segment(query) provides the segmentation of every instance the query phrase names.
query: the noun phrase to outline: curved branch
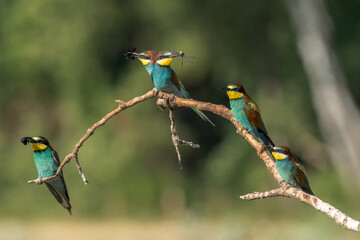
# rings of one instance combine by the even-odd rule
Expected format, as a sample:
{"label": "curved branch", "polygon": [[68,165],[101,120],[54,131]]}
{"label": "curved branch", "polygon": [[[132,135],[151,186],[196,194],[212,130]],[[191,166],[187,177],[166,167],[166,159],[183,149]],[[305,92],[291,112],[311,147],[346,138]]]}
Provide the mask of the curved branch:
{"label": "curved branch", "polygon": [[59,166],[57,172],[52,176],[47,177],[33,180],[29,180],[28,183],[34,183],[41,184],[45,181],[52,179],[59,175],[65,165],[70,162],[71,159],[74,159],[77,165],[80,174],[85,184],[89,183],[88,182],[83,173],[81,169],[80,165],[78,161],[78,153],[83,144],[95,131],[99,127],[103,125],[111,118],[120,112],[139,103],[151,98],[155,97],[158,93],[155,88],[140,96],[136,97],[129,101],[125,102],[118,100],[115,101],[119,104],[117,108],[107,114],[100,120],[94,124],[88,129],[87,129],[86,133],[79,141],[75,146],[72,152],[66,156]]}
{"label": "curved branch", "polygon": [[359,221],[353,219],[339,210],[315,196],[305,193],[299,189],[290,187],[291,188],[279,188],[272,190],[264,192],[255,192],[240,196],[241,199],[246,200],[251,200],[267,198],[277,197],[281,196],[282,197],[294,198],[299,200],[312,206],[317,210],[324,213],[335,221],[339,225],[346,229],[356,231],[360,231],[360,226]]}
{"label": "curved branch", "polygon": [[[263,151],[264,145],[256,140],[252,135],[247,133],[247,132],[241,125],[233,116],[231,110],[224,106],[207,102],[203,102],[190,99],[185,99],[176,97],[172,97],[170,94],[159,92],[158,97],[167,100],[162,103],[168,102],[171,107],[193,107],[197,109],[211,112],[224,118],[230,121],[235,127],[237,133],[243,136],[245,140],[249,142],[252,147],[257,151],[258,155],[264,162],[268,170],[272,173],[274,178],[276,179],[279,184],[281,184],[281,179],[276,169],[276,166],[272,158],[268,152]],[[166,107],[165,105],[162,107]]]}
{"label": "curved branch", "polygon": [[356,231],[360,231],[360,222],[348,216],[329,204],[314,196],[306,193],[299,189],[293,188],[289,184],[282,182],[277,170],[275,163],[269,153],[263,150],[263,144],[259,143],[251,135],[246,133],[246,131],[232,115],[231,110],[222,105],[219,105],[197,101],[190,99],[175,98],[171,101],[169,94],[160,92],[158,97],[166,99],[172,107],[193,107],[200,110],[209,111],[229,120],[236,128],[236,132],[241,135],[245,134],[244,138],[255,148],[259,156],[264,162],[269,172],[271,172],[274,177],[277,181],[281,188],[276,189],[261,193],[257,192],[252,193],[239,197],[242,199],[247,200],[260,199],[264,198],[282,196],[297,199],[312,206],[317,210],[324,213],[335,221],[339,225],[346,229]]}
{"label": "curved branch", "polygon": [[[299,189],[293,188],[289,184],[282,182],[272,157],[267,151],[264,151],[264,145],[260,143],[247,132],[233,116],[231,110],[224,106],[205,102],[198,101],[191,99],[185,99],[179,98],[167,93],[159,92],[154,88],[148,92],[127,102],[117,100],[119,106],[114,110],[106,115],[99,121],[89,128],[86,133],[75,146],[72,152],[66,156],[60,165],[56,173],[52,176],[40,179],[27,181],[30,183],[36,183],[40,184],[45,181],[56,177],[61,171],[64,166],[72,159],[77,160],[79,150],[83,144],[94,132],[97,128],[103,125],[112,117],[120,112],[141,102],[156,96],[160,99],[164,99],[166,101],[158,101],[158,105],[165,108],[172,107],[193,107],[202,110],[211,112],[228,120],[235,126],[237,133],[243,136],[245,140],[249,142],[253,148],[257,151],[258,156],[263,160],[268,170],[276,180],[280,186],[279,188],[265,192],[256,192],[240,196],[241,199],[250,200],[281,196],[286,197],[293,198],[312,206],[317,210],[324,213],[335,221],[339,225],[347,229],[355,231],[360,231],[360,222],[351,218],[334,207],[318,198],[303,192]],[[86,185],[87,181],[82,173],[82,178]],[[81,175],[82,172],[80,166],[78,163],[78,168]]]}

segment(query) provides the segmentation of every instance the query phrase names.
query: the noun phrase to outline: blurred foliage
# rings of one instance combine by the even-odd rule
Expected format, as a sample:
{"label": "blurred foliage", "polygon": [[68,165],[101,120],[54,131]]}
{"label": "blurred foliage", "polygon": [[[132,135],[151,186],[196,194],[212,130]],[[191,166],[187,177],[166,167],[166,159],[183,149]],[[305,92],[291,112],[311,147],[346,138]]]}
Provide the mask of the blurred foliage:
{"label": "blurred foliage", "polygon": [[[20,137],[44,135],[63,158],[92,124],[117,106],[114,99],[128,100],[153,88],[151,80],[139,62],[127,61],[123,55],[129,49],[136,47],[138,51],[182,49],[188,54],[196,57],[194,64],[185,63],[180,71],[178,60],[173,63],[173,68],[195,99],[228,105],[227,97],[218,88],[233,82],[241,82],[260,107],[268,130],[275,143],[292,147],[307,165],[310,184],[316,194],[353,216],[358,216],[360,208],[357,203],[359,192],[345,193],[328,160],[315,117],[306,76],[297,53],[292,29],[282,1],[228,1],[224,3],[217,1],[141,1],[57,0],[51,1],[1,0],[0,5],[0,200],[1,217],[28,218],[66,218],[66,211],[59,206],[44,186],[27,185],[26,181],[37,177],[29,145],[25,147],[20,143]],[[118,115],[96,131],[80,150],[79,158],[90,184],[84,187],[73,162],[66,166],[64,170],[75,218],[101,217],[108,218],[122,217],[151,219],[155,217],[170,217],[181,218],[190,214],[211,219],[240,214],[246,219],[250,214],[252,219],[294,219],[296,213],[304,222],[314,218],[333,228],[335,224],[309,207],[292,200],[284,199],[244,202],[237,199],[240,194],[257,190],[266,190],[277,185],[253,150],[237,133],[230,123],[214,115],[208,115],[217,124],[216,128],[202,121],[189,109],[180,109],[176,111],[178,132],[182,138],[201,144],[199,151],[181,146],[184,162],[184,171],[178,171],[176,154],[171,142],[167,112],[160,111],[153,100],[148,100]],[[336,29],[334,47],[340,58],[356,101],[360,102],[358,55],[360,51],[359,13],[360,3],[353,1],[329,0],[328,5]]]}

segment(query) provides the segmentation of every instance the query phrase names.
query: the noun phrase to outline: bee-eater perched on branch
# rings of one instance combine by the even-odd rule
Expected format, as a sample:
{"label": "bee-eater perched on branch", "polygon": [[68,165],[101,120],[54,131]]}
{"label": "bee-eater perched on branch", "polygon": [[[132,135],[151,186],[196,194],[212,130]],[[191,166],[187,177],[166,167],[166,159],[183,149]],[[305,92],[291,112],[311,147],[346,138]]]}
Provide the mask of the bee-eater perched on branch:
{"label": "bee-eater perched on branch", "polygon": [[260,111],[258,107],[254,101],[248,96],[243,86],[238,83],[233,83],[222,89],[227,91],[230,102],[231,109],[234,117],[255,139],[262,143],[267,147],[270,146],[274,146],[274,144],[270,138],[261,117]]}
{"label": "bee-eater perched on branch", "polygon": [[[20,140],[25,145],[30,142],[33,148],[34,156],[33,154],[35,164],[38,172],[38,177],[39,179],[51,176],[55,174],[60,164],[59,158],[57,153],[50,145],[47,139],[43,137],[25,137]],[[57,201],[61,204],[63,208],[67,209],[71,216],[71,205],[70,205],[68,192],[66,186],[62,172],[58,176],[45,182],[46,185]]]}
{"label": "bee-eater perched on branch", "polygon": [[[154,85],[157,90],[167,93],[173,94],[178,97],[187,99],[191,98],[189,93],[186,90],[184,86],[179,79],[174,71],[170,66],[172,62],[174,57],[183,57],[185,53],[181,52],[180,53],[172,52],[163,52],[147,51],[140,53],[135,53],[134,51],[130,51],[124,55],[132,59],[137,58],[141,61],[143,65],[150,75]],[[208,122],[214,126],[216,125],[201,111],[197,109],[192,108],[203,120]]]}
{"label": "bee-eater perched on branch", "polygon": [[271,151],[274,158],[276,162],[277,169],[282,181],[287,183],[294,187],[302,189],[305,192],[314,195],[309,185],[304,166],[297,160],[288,147],[284,146],[275,146]]}

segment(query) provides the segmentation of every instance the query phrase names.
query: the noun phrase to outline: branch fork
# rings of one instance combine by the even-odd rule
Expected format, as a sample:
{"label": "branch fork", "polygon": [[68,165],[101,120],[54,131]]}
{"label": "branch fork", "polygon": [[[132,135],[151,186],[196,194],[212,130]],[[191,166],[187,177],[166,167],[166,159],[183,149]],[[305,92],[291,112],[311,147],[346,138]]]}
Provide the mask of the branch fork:
{"label": "branch fork", "polygon": [[200,148],[200,146],[199,144],[195,144],[191,142],[186,141],[179,138],[176,131],[175,121],[174,110],[171,108],[169,108],[169,116],[171,123],[171,124],[170,128],[172,136],[172,141],[174,146],[177,153],[178,161],[178,166],[181,171],[182,169],[182,160],[178,145],[180,144],[189,146],[193,148]]}

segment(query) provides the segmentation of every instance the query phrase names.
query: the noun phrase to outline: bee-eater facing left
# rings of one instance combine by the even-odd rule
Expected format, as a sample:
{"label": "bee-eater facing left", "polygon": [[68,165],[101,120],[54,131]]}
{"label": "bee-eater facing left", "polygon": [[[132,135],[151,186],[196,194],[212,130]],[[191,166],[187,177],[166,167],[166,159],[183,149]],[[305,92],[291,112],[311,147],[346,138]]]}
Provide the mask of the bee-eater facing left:
{"label": "bee-eater facing left", "polygon": [[222,89],[226,90],[230,101],[231,110],[233,115],[238,122],[258,141],[262,143],[267,147],[274,146],[274,144],[268,135],[268,133],[262,120],[259,108],[246,92],[243,86],[238,83],[233,83]]}
{"label": "bee-eater facing left", "polygon": [[[130,52],[125,55],[131,58],[137,57],[141,61],[143,65],[150,75],[154,85],[157,90],[167,93],[173,94],[178,97],[187,99],[191,98],[189,93],[186,90],[184,86],[179,79],[174,71],[170,66],[174,58],[183,56],[183,53],[146,51],[139,54],[139,53]],[[192,108],[203,120],[208,122],[214,126],[216,125],[201,111],[197,109]]]}
{"label": "bee-eater facing left", "polygon": [[271,151],[273,156],[275,160],[277,169],[282,181],[287,183],[294,187],[302,189],[305,192],[314,195],[311,189],[307,178],[305,169],[303,165],[297,160],[288,147],[284,146],[275,146]]}
{"label": "bee-eater facing left", "polygon": [[[38,177],[39,179],[51,176],[55,174],[58,168],[60,163],[59,158],[57,153],[50,145],[47,139],[43,137],[25,137],[20,140],[25,145],[30,142],[33,149],[33,153],[34,160],[38,173]],[[45,182],[46,185],[57,201],[61,204],[63,208],[67,209],[71,216],[71,206],[67,189],[62,172],[58,176],[52,179]]]}

